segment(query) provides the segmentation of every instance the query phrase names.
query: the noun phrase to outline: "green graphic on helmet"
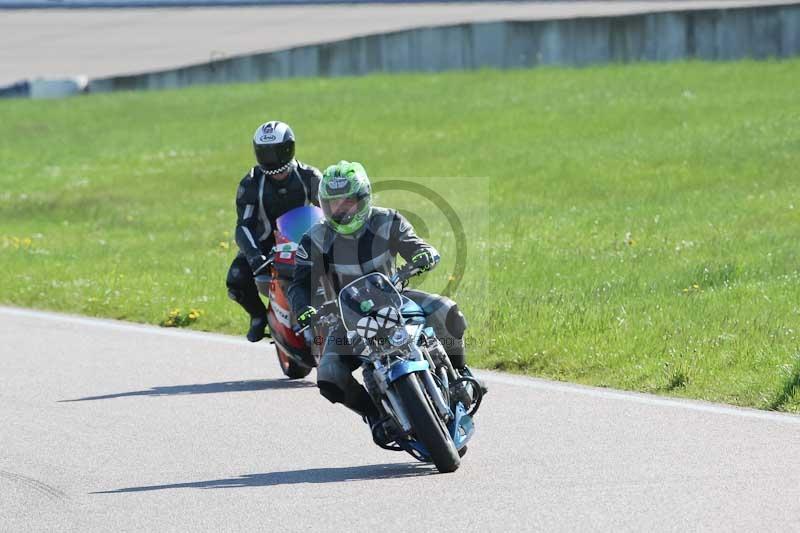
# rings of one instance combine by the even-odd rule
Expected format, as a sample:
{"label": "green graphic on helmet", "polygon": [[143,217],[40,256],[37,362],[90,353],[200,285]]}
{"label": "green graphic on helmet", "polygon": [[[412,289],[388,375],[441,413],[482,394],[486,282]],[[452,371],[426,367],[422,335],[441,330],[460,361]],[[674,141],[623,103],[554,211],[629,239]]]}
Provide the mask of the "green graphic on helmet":
{"label": "green graphic on helmet", "polygon": [[319,201],[327,222],[336,231],[343,234],[351,234],[362,228],[369,214],[371,206],[371,187],[369,179],[363,166],[356,162],[341,161],[337,164],[329,166],[323,174],[319,188]]}

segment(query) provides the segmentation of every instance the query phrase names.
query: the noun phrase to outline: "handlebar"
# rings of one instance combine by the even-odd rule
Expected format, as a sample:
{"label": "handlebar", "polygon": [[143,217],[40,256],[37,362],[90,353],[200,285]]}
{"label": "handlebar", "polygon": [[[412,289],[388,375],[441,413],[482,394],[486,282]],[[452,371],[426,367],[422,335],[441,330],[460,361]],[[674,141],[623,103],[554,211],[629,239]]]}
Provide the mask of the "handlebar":
{"label": "handlebar", "polygon": [[267,257],[265,262],[256,270],[253,273],[254,276],[262,275],[266,272],[269,272],[269,269],[274,262],[274,253]]}
{"label": "handlebar", "polygon": [[321,316],[323,315],[327,315],[336,311],[338,307],[338,300],[331,300],[324,303],[319,307],[317,309],[317,314]]}
{"label": "handlebar", "polygon": [[[313,320],[313,325],[318,325],[333,326],[338,320],[338,316],[332,318],[331,315],[336,312],[339,303],[335,300],[331,300],[326,302],[325,302],[320,306],[316,308],[317,312]],[[311,326],[305,326],[307,327],[297,329],[295,333],[301,333],[307,330]]]}
{"label": "handlebar", "polygon": [[[314,326],[321,324],[327,326],[334,326],[338,320],[338,316],[334,318],[330,316],[338,310],[338,300],[331,300],[324,303],[320,306],[316,308],[317,312],[313,321]],[[401,289],[410,278],[423,272],[423,270],[408,263],[397,269],[390,281],[396,286],[400,283]],[[297,329],[296,332],[301,334],[311,326]]]}
{"label": "handlebar", "polygon": [[422,273],[422,270],[420,268],[416,267],[409,263],[408,263],[397,269],[397,270],[390,280],[396,287],[399,283],[405,286],[405,282],[414,276]]}

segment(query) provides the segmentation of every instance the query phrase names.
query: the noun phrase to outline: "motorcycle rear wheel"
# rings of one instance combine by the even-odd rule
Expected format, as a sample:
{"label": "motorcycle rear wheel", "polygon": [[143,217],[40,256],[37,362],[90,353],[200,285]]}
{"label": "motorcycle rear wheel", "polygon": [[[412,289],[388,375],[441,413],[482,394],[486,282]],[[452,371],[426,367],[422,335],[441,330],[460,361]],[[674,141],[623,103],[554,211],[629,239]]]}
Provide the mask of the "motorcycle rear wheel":
{"label": "motorcycle rear wheel", "polygon": [[460,464],[460,457],[446,428],[435,412],[431,402],[420,383],[416,373],[412,373],[401,378],[393,384],[401,400],[414,432],[418,440],[423,444],[430,454],[433,462],[441,473],[447,473],[456,471]]}
{"label": "motorcycle rear wheel", "polygon": [[275,345],[279,364],[284,375],[290,379],[300,379],[306,377],[311,371],[311,369],[300,365],[291,360],[280,347]]}

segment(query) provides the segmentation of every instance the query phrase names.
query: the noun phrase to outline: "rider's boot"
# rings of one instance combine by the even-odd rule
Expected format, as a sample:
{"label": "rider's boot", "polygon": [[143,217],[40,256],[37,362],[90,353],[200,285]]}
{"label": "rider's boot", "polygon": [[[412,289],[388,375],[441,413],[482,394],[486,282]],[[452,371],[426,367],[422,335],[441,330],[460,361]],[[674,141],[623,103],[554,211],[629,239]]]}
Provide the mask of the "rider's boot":
{"label": "rider's boot", "polygon": [[267,309],[258,292],[254,284],[245,288],[229,288],[228,294],[230,298],[237,302],[250,316],[250,326],[246,336],[250,342],[257,342],[261,340],[265,337],[268,324],[267,317]]}
{"label": "rider's boot", "polygon": [[349,408],[359,414],[369,427],[375,442],[380,443],[387,444],[393,440],[389,436],[384,426],[382,417],[378,409],[375,405],[366,389],[358,383],[358,387],[353,386],[345,392],[344,404]]}
{"label": "rider's boot", "polygon": [[483,379],[479,378],[473,374],[469,368],[466,366],[461,369],[457,371],[463,376],[467,376],[475,379],[478,383],[480,387],[482,395],[485,395],[488,391],[488,387]]}
{"label": "rider's boot", "polygon": [[377,445],[386,445],[395,440],[390,435],[384,423],[384,419],[380,417],[364,417],[364,420],[370,428],[373,440]]}
{"label": "rider's boot", "polygon": [[253,342],[257,342],[261,340],[266,336],[271,336],[267,332],[268,321],[266,316],[258,316],[252,317],[251,315],[250,326],[247,336],[248,341]]}
{"label": "rider's boot", "polygon": [[[470,378],[469,380],[459,381],[452,385],[450,394],[453,404],[460,402],[464,405],[465,409],[469,410],[473,403],[478,400],[478,394],[482,398],[488,391],[485,381],[474,376],[468,367],[464,366],[465,367],[455,370],[460,376]],[[476,381],[480,389],[476,390],[475,384],[472,380]]]}

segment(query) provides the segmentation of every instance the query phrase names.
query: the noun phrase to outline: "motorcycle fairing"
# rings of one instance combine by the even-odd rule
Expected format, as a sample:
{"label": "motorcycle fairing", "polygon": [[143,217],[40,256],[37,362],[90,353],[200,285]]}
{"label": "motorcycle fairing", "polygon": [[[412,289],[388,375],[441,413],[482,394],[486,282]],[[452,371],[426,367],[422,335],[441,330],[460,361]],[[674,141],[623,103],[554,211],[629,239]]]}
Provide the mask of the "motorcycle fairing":
{"label": "motorcycle fairing", "polygon": [[402,315],[405,319],[420,317],[424,319],[425,315],[424,311],[417,303],[405,296],[402,296],[402,305],[400,311]]}

